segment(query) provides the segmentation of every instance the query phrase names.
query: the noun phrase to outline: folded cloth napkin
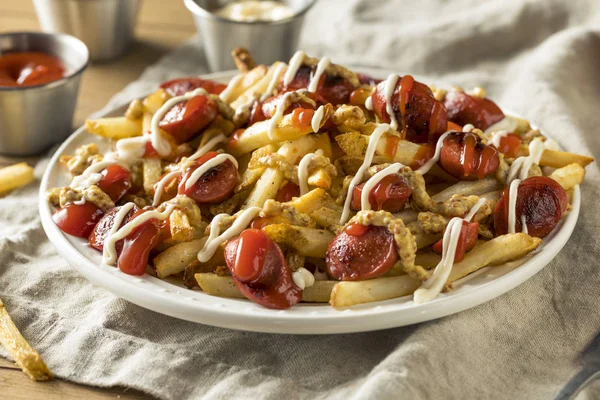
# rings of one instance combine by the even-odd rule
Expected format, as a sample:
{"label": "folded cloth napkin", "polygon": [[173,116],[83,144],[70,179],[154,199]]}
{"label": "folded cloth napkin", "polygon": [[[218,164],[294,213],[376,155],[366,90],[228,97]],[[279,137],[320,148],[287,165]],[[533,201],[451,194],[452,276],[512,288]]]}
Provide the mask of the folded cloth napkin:
{"label": "folded cloth napkin", "polygon": [[[600,196],[600,175],[596,163],[588,166],[579,221],[572,237],[556,259],[530,280],[501,297],[470,310],[442,319],[412,326],[369,333],[321,336],[290,336],[241,332],[181,321],[140,308],[90,284],[58,256],[42,230],[37,212],[38,190],[33,184],[0,200],[0,294],[22,332],[36,346],[58,378],[99,386],[120,385],[135,388],[164,399],[207,398],[326,398],[352,399],[416,398],[510,398],[549,399],[577,368],[579,353],[600,328],[600,314],[597,309],[600,292],[599,246],[600,218],[596,205]],[[314,56],[330,56],[334,62],[387,68],[442,80],[468,87],[481,84],[495,100],[534,121],[567,150],[600,157],[600,6],[596,0],[563,1],[469,0],[451,1],[321,0],[308,15],[301,46]],[[165,78],[205,72],[204,61],[195,38],[151,68],[112,100],[111,105],[121,103],[152,88]],[[598,386],[590,396],[599,396]]]}

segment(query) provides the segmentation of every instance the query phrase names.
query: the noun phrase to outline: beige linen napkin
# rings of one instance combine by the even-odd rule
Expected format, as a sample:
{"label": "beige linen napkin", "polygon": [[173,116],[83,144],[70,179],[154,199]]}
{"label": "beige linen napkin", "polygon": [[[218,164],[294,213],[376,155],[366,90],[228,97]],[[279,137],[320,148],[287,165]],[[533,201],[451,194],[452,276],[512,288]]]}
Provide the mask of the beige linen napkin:
{"label": "beige linen napkin", "polygon": [[[549,399],[577,368],[578,353],[600,328],[599,212],[600,178],[597,164],[592,164],[583,187],[581,216],[571,240],[554,260],[532,279],[501,297],[473,309],[432,322],[378,332],[323,336],[287,336],[240,332],[181,321],[142,309],[91,285],[58,256],[42,230],[37,211],[37,187],[31,185],[0,200],[0,293],[16,322],[58,377],[96,386],[121,385],[136,388],[165,399],[206,398],[271,398],[275,399],[334,398],[340,399],[431,398],[500,398]],[[536,122],[568,150],[600,157],[600,12],[597,0],[563,1],[472,0],[448,1],[320,0],[308,16],[301,44],[313,56],[330,56],[334,62],[387,68],[427,76],[466,86],[483,85],[494,99]],[[113,99],[112,104],[121,103],[151,88],[164,79],[207,71],[195,39],[147,70],[142,77]],[[600,396],[597,384],[589,396]]]}

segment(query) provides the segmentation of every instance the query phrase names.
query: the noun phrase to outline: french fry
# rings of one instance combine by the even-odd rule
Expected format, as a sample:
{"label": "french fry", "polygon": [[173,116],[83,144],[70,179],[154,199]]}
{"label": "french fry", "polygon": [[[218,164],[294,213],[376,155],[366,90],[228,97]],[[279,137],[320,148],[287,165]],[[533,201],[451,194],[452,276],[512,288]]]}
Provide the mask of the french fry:
{"label": "french fry", "polygon": [[400,276],[377,278],[369,280],[359,281],[343,281],[334,286],[331,294],[330,303],[335,308],[342,308],[354,305],[385,300],[405,296],[413,293],[419,287],[420,283],[407,275]]}
{"label": "french fry", "polygon": [[330,204],[319,208],[310,213],[310,215],[320,226],[327,227],[335,227],[339,226],[342,211],[341,207],[334,204]]}
{"label": "french fry", "polygon": [[6,167],[0,169],[0,195],[26,185],[35,180],[33,168],[23,162]]}
{"label": "french fry", "polygon": [[87,132],[110,139],[117,140],[125,138],[133,137],[142,135],[142,120],[131,120],[123,116],[124,117],[109,117],[92,120],[86,120],[85,125]]}
{"label": "french fry", "polygon": [[158,90],[148,96],[144,99],[142,103],[144,108],[144,111],[149,113],[152,115],[156,113],[164,104],[168,100],[172,97],[162,89],[158,89]]}
{"label": "french fry", "polygon": [[155,267],[158,278],[163,279],[168,276],[184,271],[186,266],[197,259],[197,254],[203,247],[206,241],[206,238],[205,238],[177,244],[167,249],[152,259]]}
{"label": "french fry", "polygon": [[499,265],[522,257],[534,250],[541,244],[542,240],[523,233],[501,235],[477,246],[467,253],[462,261],[453,266],[448,282],[453,282],[488,265]]}
{"label": "french fry", "polygon": [[283,76],[286,70],[285,64],[279,61],[272,64],[268,69],[265,75],[253,85],[250,87],[235,100],[231,104],[232,108],[237,109],[256,97],[256,95],[260,95],[266,92],[269,86],[272,81],[279,81]]}
{"label": "french fry", "polygon": [[[547,166],[555,168],[561,168],[573,163],[577,163],[584,167],[594,161],[592,157],[568,152],[545,149],[542,154],[539,165],[543,166]],[[529,155],[529,149],[527,145],[520,145],[517,157]]]}
{"label": "french fry", "polygon": [[151,131],[151,124],[153,115],[150,113],[146,111],[145,111],[142,118],[142,132],[146,132]]}
{"label": "french fry", "polygon": [[194,240],[195,228],[191,225],[189,220],[187,216],[183,211],[175,208],[169,217],[169,223],[171,238],[174,242],[188,242]]}
{"label": "french fry", "polygon": [[53,379],[53,374],[48,368],[39,354],[29,344],[24,338],[15,325],[8,313],[1,299],[0,300],[0,344],[5,348],[9,355],[22,370],[26,374],[33,380],[38,381],[47,381]]}
{"label": "french fry", "polygon": [[[477,246],[465,255],[463,260],[453,266],[448,282],[449,284],[488,265],[499,265],[522,257],[534,250],[539,246],[542,240],[523,233],[514,233],[500,236]],[[390,277],[385,277],[362,281],[348,281],[340,282],[333,288],[330,303],[334,308],[341,308],[364,303],[386,300],[411,294],[420,286],[420,282],[406,275]]]}
{"label": "french fry", "polygon": [[267,72],[267,67],[264,65],[259,65],[246,72],[241,72],[244,74],[242,79],[236,81],[235,87],[233,87],[227,91],[226,96],[223,100],[228,103],[231,103],[239,97],[250,88],[256,84],[260,79],[264,77]]}
{"label": "french fry", "polygon": [[334,236],[330,231],[319,229],[303,227],[287,224],[272,224],[263,228],[263,231],[273,240],[278,243],[293,249],[301,255],[309,257],[324,258],[328,247]]}
{"label": "french fry", "polygon": [[337,283],[337,281],[328,281],[315,281],[312,286],[308,287],[303,291],[302,302],[319,303],[325,303],[329,302],[333,288]]}
{"label": "french fry", "polygon": [[[399,140],[394,136],[384,135],[376,145],[376,154],[382,157],[386,162],[399,162],[410,166],[416,158],[427,150],[424,146],[405,140]],[[335,139],[339,146],[347,155],[355,157],[364,157],[368,146],[369,136],[356,132],[350,132],[336,136]],[[395,148],[393,156],[389,153],[389,140],[398,141],[392,148]]]}
{"label": "french fry", "polygon": [[228,276],[222,276],[212,273],[197,273],[195,276],[199,286],[204,292],[210,295],[221,297],[236,298],[244,298],[244,297],[237,287],[232,277]]}
{"label": "french fry", "polygon": [[305,194],[290,201],[288,204],[292,205],[296,210],[302,213],[306,213],[310,214],[317,209],[333,201],[330,197],[326,191],[320,188],[316,188]]}
{"label": "french fry", "polygon": [[577,163],[573,163],[568,165],[561,168],[555,170],[549,177],[556,181],[567,191],[573,188],[577,185],[583,182],[585,175],[585,168]]}
{"label": "french fry", "polygon": [[[245,298],[236,286],[232,277],[228,276],[222,276],[212,273],[197,273],[195,277],[200,287],[205,293],[221,297],[236,298]],[[328,302],[331,296],[331,292],[337,281],[315,281],[314,285],[304,289],[302,299],[303,302],[319,303],[324,303]]]}
{"label": "french fry", "polygon": [[131,120],[139,120],[143,117],[144,111],[142,103],[139,99],[134,99],[129,105],[125,113],[125,117]]}
{"label": "french fry", "polygon": [[[229,152],[235,156],[239,156],[247,153],[264,146],[270,144],[288,140],[295,140],[314,132],[310,125],[302,127],[295,126],[292,114],[286,114],[281,120],[274,131],[273,138],[270,138],[268,133],[271,122],[270,120],[258,122],[249,127],[237,136],[236,140],[229,143]],[[327,103],[324,107],[324,116],[321,122],[322,127],[328,119],[333,113],[333,106]]]}
{"label": "french fry", "polygon": [[[284,180],[284,176],[282,172],[274,168],[267,168],[256,183],[245,203],[245,207],[256,206],[262,207],[265,201],[268,199],[274,198]],[[315,140],[314,136],[304,136],[299,139],[286,143],[277,152],[289,162],[294,162],[305,153],[307,153],[314,144]]]}
{"label": "french fry", "polygon": [[159,181],[162,175],[162,171],[161,162],[160,158],[150,157],[152,158],[143,158],[143,187],[145,192],[152,195],[154,185]]}
{"label": "french fry", "polygon": [[478,195],[502,189],[502,184],[496,180],[492,175],[483,179],[471,181],[461,181],[438,193],[432,197],[432,200],[436,202],[441,202],[449,200],[453,195]]}

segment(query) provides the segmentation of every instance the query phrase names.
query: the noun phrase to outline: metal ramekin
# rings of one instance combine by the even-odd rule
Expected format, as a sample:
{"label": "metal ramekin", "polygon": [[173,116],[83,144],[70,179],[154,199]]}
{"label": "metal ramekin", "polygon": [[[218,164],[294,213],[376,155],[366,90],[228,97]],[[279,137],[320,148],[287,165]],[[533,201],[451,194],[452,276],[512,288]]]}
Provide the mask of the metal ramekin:
{"label": "metal ramekin", "polygon": [[244,47],[248,49],[259,63],[269,64],[279,60],[288,60],[297,49],[298,42],[305,14],[317,0],[286,0],[282,1],[294,10],[294,15],[288,18],[276,21],[266,21],[246,22],[234,21],[214,14],[213,11],[232,1],[228,0],[184,0],[184,4],[192,13],[201,38],[210,70],[215,71],[234,69],[235,65],[231,57],[231,51],[237,47]]}
{"label": "metal ramekin", "polygon": [[80,39],[88,46],[92,60],[97,61],[109,60],[122,55],[133,41],[139,6],[139,0],[33,0],[38,18],[43,31],[53,33],[67,33]]}
{"label": "metal ramekin", "polygon": [[65,67],[66,73],[65,78],[42,85],[19,87],[0,87],[0,153],[10,155],[29,155],[38,154],[52,145],[65,139],[72,132],[72,123],[78,92],[81,75],[89,63],[89,54],[86,45],[76,38],[65,34],[51,34],[35,32],[0,33],[0,53],[11,51],[37,51],[51,54],[60,58]]}

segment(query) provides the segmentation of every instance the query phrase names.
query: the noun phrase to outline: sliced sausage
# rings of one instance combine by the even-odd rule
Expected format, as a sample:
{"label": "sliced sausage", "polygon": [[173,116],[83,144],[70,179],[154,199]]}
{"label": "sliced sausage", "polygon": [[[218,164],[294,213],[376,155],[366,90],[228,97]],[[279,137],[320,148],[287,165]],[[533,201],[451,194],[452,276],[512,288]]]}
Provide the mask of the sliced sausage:
{"label": "sliced sausage", "polygon": [[374,86],[378,84],[383,81],[380,79],[374,78],[367,74],[360,73],[356,73],[360,83],[364,85]]}
{"label": "sliced sausage", "polygon": [[235,239],[228,242],[224,250],[225,261],[237,287],[246,298],[268,308],[275,309],[287,309],[301,301],[303,291],[293,283],[290,269],[280,248],[263,231],[256,229],[246,229]]}
{"label": "sliced sausage", "polygon": [[55,212],[52,217],[54,221],[61,230],[67,234],[83,238],[87,238],[90,233],[101,218],[104,212],[94,204],[90,202],[87,202],[83,204],[77,204],[71,203],[67,204]]}
{"label": "sliced sausage", "polygon": [[179,96],[198,88],[204,88],[208,93],[215,94],[219,94],[228,86],[224,84],[196,77],[191,77],[185,78],[174,79],[163,83],[159,86],[172,96]]}
{"label": "sliced sausage", "polygon": [[362,280],[381,276],[388,272],[399,259],[395,241],[393,235],[384,227],[368,225],[350,224],[330,242],[325,259],[328,273],[336,279],[350,281]]}
{"label": "sliced sausage", "polygon": [[[454,259],[454,263],[457,263],[463,260],[466,252],[470,251],[477,243],[478,235],[478,222],[471,222],[463,221],[457,245]],[[432,250],[441,255],[443,251],[443,239],[441,239],[432,245]]]}
{"label": "sliced sausage", "polygon": [[[316,101],[321,104],[330,103],[334,105],[350,103],[350,95],[356,88],[345,78],[324,72],[321,76],[320,80],[317,86],[316,95]],[[312,77],[316,70],[317,66],[312,67],[305,65],[301,65],[292,81],[285,87],[282,82],[279,86],[279,92],[303,89],[308,87]]]}
{"label": "sliced sausage", "polygon": [[[523,230],[521,220],[524,215],[529,236],[542,238],[549,234],[556,226],[567,209],[568,203],[566,192],[558,183],[549,177],[541,176],[536,176],[525,179],[521,182],[517,191],[517,195],[515,211],[515,231],[519,232]],[[508,233],[509,189],[505,189],[494,210],[494,227],[497,235],[502,235]]]}
{"label": "sliced sausage", "polygon": [[[369,195],[369,201],[372,209],[377,210],[383,210],[394,213],[403,210],[407,201],[412,193],[412,188],[404,178],[398,174],[392,174],[384,177],[371,191]],[[351,204],[352,210],[361,210],[361,195],[366,182],[354,187]]]}
{"label": "sliced sausage", "polygon": [[289,180],[288,182],[279,189],[274,199],[279,202],[286,202],[291,201],[295,197],[300,197],[300,191],[299,186]]}
{"label": "sliced sausage", "polygon": [[180,182],[178,188],[178,194],[182,195],[186,195],[194,200],[199,204],[214,203],[218,203],[230,197],[239,181],[238,172],[236,167],[229,159],[206,171],[189,189],[186,189],[186,183],[196,169],[209,160],[217,156],[217,152],[211,151],[196,160],[194,160],[192,164],[184,173],[180,178]]}
{"label": "sliced sausage", "polygon": [[[398,130],[404,133],[405,139],[417,143],[435,143],[439,137],[446,131],[447,125],[446,109],[442,103],[436,100],[430,88],[426,85],[414,80],[411,76],[407,75],[398,81],[391,98],[391,105],[399,125]],[[390,123],[391,119],[387,112],[385,93],[386,81],[378,84],[372,96],[373,109],[377,116],[385,123]]]}
{"label": "sliced sausage", "polygon": [[[88,241],[91,247],[103,252],[104,242],[115,222],[114,220],[118,211],[122,208],[119,206],[111,209],[100,219],[89,236]],[[125,217],[119,227],[121,227],[127,223],[139,210],[135,205],[130,212]],[[117,242],[117,252],[122,248],[122,242]]]}
{"label": "sliced sausage", "polygon": [[449,174],[458,179],[465,180],[472,180],[481,179],[495,172],[499,166],[499,157],[497,149],[492,146],[488,146],[483,144],[480,137],[473,133],[457,132],[451,132],[445,139],[441,150],[439,164]]}
{"label": "sliced sausage", "polygon": [[199,134],[217,115],[217,106],[208,96],[193,96],[190,100],[179,103],[172,107],[164,116],[160,121],[159,126],[173,136],[177,143],[182,143],[190,140]]}
{"label": "sliced sausage", "polygon": [[101,172],[102,177],[97,186],[110,197],[113,202],[117,202],[130,190],[132,185],[131,180],[131,173],[125,168],[117,164],[109,166]]}
{"label": "sliced sausage", "polygon": [[460,125],[472,124],[477,128],[484,130],[493,124],[503,119],[504,115],[500,108],[492,101],[486,98],[478,98],[459,91],[449,91],[444,98],[444,104],[446,108],[448,120]]}
{"label": "sliced sausage", "polygon": [[[140,276],[145,274],[150,252],[161,242],[161,230],[157,220],[149,220],[138,227],[123,240],[122,250],[119,253],[117,267],[126,274]],[[146,211],[139,210],[137,214],[138,215]],[[136,216],[134,214],[133,220]]]}

